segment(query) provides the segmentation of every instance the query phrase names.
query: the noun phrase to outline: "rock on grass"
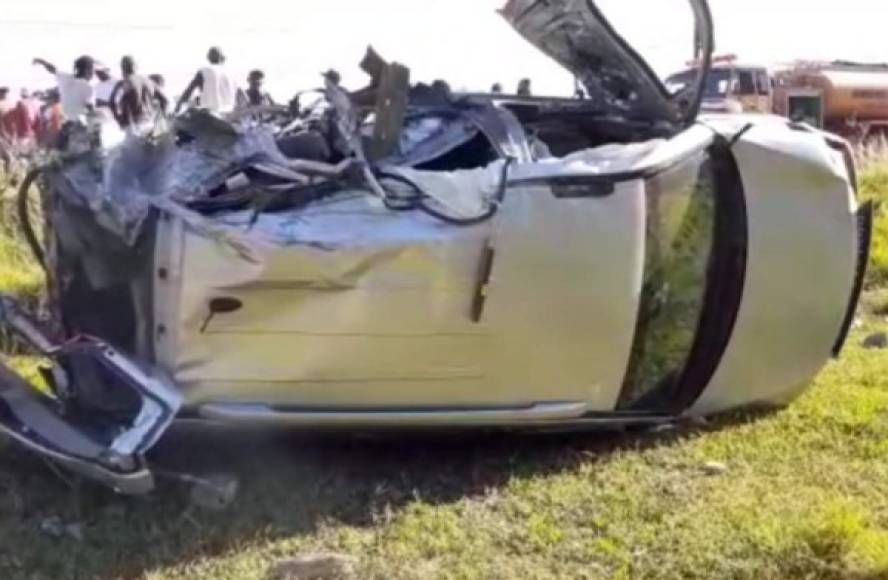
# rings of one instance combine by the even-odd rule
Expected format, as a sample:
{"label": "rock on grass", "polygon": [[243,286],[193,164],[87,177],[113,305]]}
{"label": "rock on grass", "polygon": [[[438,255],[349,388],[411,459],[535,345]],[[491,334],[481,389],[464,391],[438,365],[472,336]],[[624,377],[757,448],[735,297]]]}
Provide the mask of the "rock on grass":
{"label": "rock on grass", "polygon": [[863,344],[864,348],[874,350],[880,350],[888,348],[888,335],[884,331],[879,333],[876,333],[869,336],[865,339]]}
{"label": "rock on grass", "polygon": [[347,556],[329,553],[320,554],[305,554],[281,561],[274,565],[269,574],[270,580],[354,580],[355,576],[355,560]]}

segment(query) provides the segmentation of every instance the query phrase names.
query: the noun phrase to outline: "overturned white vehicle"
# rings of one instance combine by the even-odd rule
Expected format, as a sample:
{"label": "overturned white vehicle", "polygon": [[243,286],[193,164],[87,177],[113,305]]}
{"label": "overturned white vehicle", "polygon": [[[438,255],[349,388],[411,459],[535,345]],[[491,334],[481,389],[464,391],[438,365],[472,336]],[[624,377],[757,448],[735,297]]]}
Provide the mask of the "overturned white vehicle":
{"label": "overturned white vehicle", "polygon": [[[439,87],[409,86],[407,69],[367,56],[374,83],[360,94],[326,86],[326,131],[282,135],[256,120],[229,122],[195,111],[177,121],[176,130],[155,140],[131,140],[109,153],[73,137],[57,160],[30,176],[43,184],[46,241],[34,246],[47,267],[55,328],[34,322],[9,299],[3,300],[2,321],[58,365],[45,373],[51,396],[2,369],[0,425],[21,442],[126,494],[147,491],[153,481],[143,456],[175,418],[316,428],[576,428],[651,423],[748,407],[784,405],[796,397],[830,357],[839,355],[858,300],[866,266],[871,214],[855,201],[854,165],[844,141],[770,116],[697,118],[708,65],[688,92],[671,96],[641,58],[617,35],[592,2],[511,0],[502,13],[517,31],[580,78],[589,96],[582,100],[451,94]],[[711,60],[712,28],[706,0],[693,0],[701,63]],[[292,143],[308,136],[329,146],[328,154],[301,159]]]}

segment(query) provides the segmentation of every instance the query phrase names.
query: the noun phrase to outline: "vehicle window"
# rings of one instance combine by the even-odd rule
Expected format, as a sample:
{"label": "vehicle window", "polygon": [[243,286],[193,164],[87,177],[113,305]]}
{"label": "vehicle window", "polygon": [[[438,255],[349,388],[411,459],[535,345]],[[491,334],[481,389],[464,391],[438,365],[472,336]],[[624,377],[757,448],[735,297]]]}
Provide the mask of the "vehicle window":
{"label": "vehicle window", "polygon": [[[704,94],[704,98],[715,99],[724,98],[727,94],[730,85],[731,77],[730,71],[725,69],[712,69],[709,74]],[[693,85],[699,71],[693,70],[683,72],[669,77],[666,81],[666,85],[671,94],[675,95]]]}
{"label": "vehicle window", "polygon": [[749,95],[755,95],[757,92],[754,75],[752,71],[739,71],[737,77],[737,94],[746,96]]}
{"label": "vehicle window", "polygon": [[633,408],[645,409],[645,398],[662,396],[677,389],[686,363],[691,353],[703,311],[709,264],[714,241],[715,221],[714,173],[707,153],[701,153],[679,167],[667,171],[647,181],[647,218],[644,278],[635,341],[620,402],[620,409]]}
{"label": "vehicle window", "polygon": [[665,84],[671,95],[675,95],[688,88],[693,84],[696,79],[697,71],[684,71],[684,72],[672,75],[666,79]]}
{"label": "vehicle window", "polygon": [[766,71],[760,71],[757,73],[758,87],[758,94],[764,96],[770,95],[770,77]]}

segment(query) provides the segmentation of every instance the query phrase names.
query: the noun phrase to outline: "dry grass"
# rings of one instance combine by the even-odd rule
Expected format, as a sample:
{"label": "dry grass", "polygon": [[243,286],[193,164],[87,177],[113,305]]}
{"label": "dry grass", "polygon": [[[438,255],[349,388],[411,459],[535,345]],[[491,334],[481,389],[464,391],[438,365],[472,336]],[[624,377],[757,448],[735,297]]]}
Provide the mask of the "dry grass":
{"label": "dry grass", "polygon": [[875,202],[876,206],[876,218],[874,230],[869,281],[870,285],[881,285],[888,284],[888,142],[884,139],[870,141],[867,145],[858,149],[857,154],[860,167],[860,186],[862,199]]}

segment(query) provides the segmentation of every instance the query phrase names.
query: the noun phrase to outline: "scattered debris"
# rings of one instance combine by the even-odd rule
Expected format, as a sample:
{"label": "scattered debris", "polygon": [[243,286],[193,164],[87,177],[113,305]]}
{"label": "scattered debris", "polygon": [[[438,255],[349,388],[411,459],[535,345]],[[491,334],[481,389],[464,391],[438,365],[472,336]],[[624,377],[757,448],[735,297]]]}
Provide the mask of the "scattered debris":
{"label": "scattered debris", "polygon": [[239,485],[239,480],[231,474],[216,474],[206,477],[192,479],[192,487],[190,493],[190,500],[191,504],[203,509],[215,511],[221,511],[233,504],[237,496]]}
{"label": "scattered debris", "polygon": [[82,523],[70,523],[64,526],[64,530],[67,536],[79,542],[84,542],[84,527]]}
{"label": "scattered debris", "polygon": [[307,554],[284,560],[274,565],[269,575],[272,580],[348,580],[356,578],[355,567],[355,559],[344,555],[328,553],[320,554]]}
{"label": "scattered debris", "polygon": [[702,470],[706,476],[718,476],[726,474],[729,470],[728,466],[724,463],[720,462],[707,462],[702,466]]}
{"label": "scattered debris", "polygon": [[46,535],[55,538],[69,538],[80,542],[84,542],[84,535],[83,524],[78,522],[73,522],[65,524],[59,516],[51,516],[40,521],[40,531]]}
{"label": "scattered debris", "polygon": [[111,503],[104,507],[103,507],[101,511],[104,519],[122,519],[126,517],[127,513],[127,505],[120,503]]}
{"label": "scattered debris", "polygon": [[871,335],[866,338],[863,344],[863,348],[874,350],[882,350],[888,348],[888,335],[884,332],[880,332]]}
{"label": "scattered debris", "polygon": [[705,428],[710,426],[710,421],[706,418],[701,416],[697,416],[689,419],[689,424],[696,428]]}
{"label": "scattered debris", "polygon": [[63,524],[61,518],[57,516],[52,516],[47,518],[46,518],[40,522],[40,531],[45,534],[57,538],[62,536],[64,532]]}

